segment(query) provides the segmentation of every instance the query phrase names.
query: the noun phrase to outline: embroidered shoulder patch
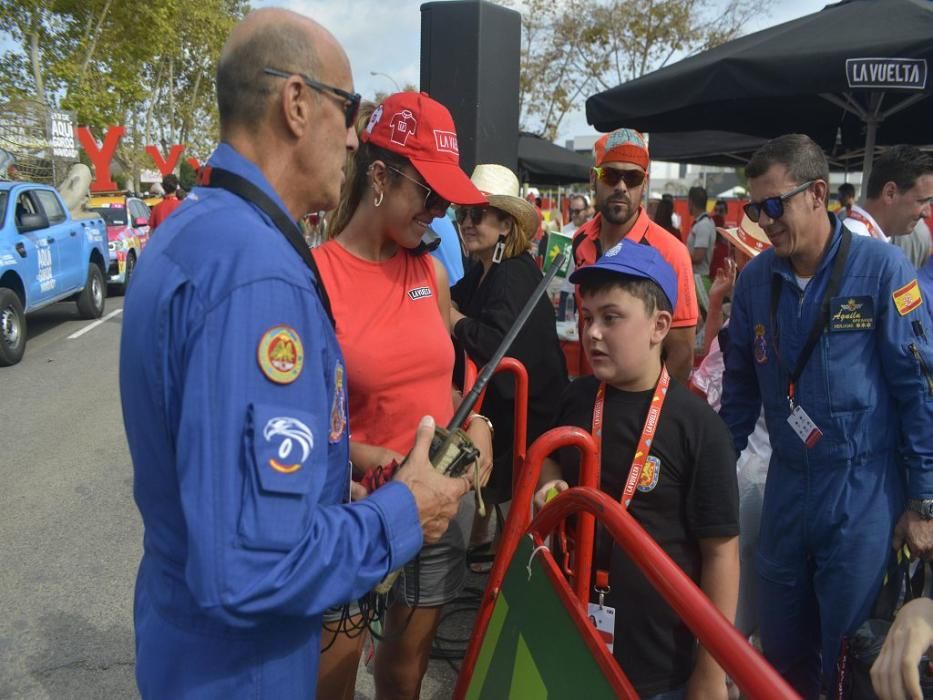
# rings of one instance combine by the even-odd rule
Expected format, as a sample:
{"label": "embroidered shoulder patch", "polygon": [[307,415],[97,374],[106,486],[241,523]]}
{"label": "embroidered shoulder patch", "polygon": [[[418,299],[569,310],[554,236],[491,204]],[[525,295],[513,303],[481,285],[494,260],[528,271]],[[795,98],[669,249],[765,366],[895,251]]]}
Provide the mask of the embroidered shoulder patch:
{"label": "embroidered shoulder patch", "polygon": [[271,328],[264,333],[260,340],[257,351],[257,359],[262,372],[271,381],[278,384],[289,384],[295,381],[301,374],[304,362],[303,344],[296,330],[286,325],[279,325]]}
{"label": "embroidered shoulder patch", "polygon": [[262,434],[265,441],[263,448],[264,452],[271,452],[273,455],[266,455],[268,466],[276,472],[283,474],[293,474],[301,469],[310,456],[314,442],[311,430],[304,422],[292,417],[274,417],[267,421]]}
{"label": "embroidered shoulder patch", "polygon": [[344,382],[344,369],[341,363],[337,361],[334,374],[334,397],[331,410],[329,437],[329,443],[337,443],[343,436],[346,425],[346,408]]}
{"label": "embroidered shoulder patch", "polygon": [[922,305],[922,298],[917,279],[914,280],[892,293],[892,298],[899,314],[904,316]]}

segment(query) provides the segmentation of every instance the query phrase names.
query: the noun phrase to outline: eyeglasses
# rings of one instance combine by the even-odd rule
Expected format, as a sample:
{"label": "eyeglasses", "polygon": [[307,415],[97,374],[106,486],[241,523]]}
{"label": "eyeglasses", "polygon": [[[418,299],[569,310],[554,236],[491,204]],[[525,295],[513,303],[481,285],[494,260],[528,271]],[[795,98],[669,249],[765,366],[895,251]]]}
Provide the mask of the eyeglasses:
{"label": "eyeglasses", "polygon": [[273,76],[287,79],[292,75],[297,75],[308,87],[319,92],[329,92],[341,98],[347,102],[344,107],[345,123],[347,128],[353,127],[359,112],[361,100],[361,95],[356,93],[351,93],[336,87],[318,82],[301,73],[281,71],[277,69],[267,67],[263,69],[263,73]]}
{"label": "eyeglasses", "polygon": [[623,170],[614,168],[602,167],[597,166],[592,169],[599,180],[610,187],[616,187],[621,180],[625,183],[626,188],[631,189],[638,187],[645,181],[646,173],[640,170]]}
{"label": "eyeglasses", "polygon": [[584,208],[572,208],[568,211],[572,216],[580,214],[586,211]]}
{"label": "eyeglasses", "polygon": [[416,185],[426,191],[424,203],[424,209],[429,211],[436,209],[445,210],[450,206],[450,202],[444,199],[430,188],[396,168],[386,164],[386,168],[395,172]]}
{"label": "eyeglasses", "polygon": [[762,210],[771,219],[776,220],[783,216],[784,212],[784,201],[808,189],[817,180],[811,180],[802,184],[783,194],[767,198],[758,202],[750,202],[742,208],[751,221],[758,223]]}
{"label": "eyeglasses", "polygon": [[471,207],[460,207],[457,211],[456,218],[458,223],[462,225],[467,218],[470,218],[474,226],[481,223],[488,209],[486,207],[476,206]]}

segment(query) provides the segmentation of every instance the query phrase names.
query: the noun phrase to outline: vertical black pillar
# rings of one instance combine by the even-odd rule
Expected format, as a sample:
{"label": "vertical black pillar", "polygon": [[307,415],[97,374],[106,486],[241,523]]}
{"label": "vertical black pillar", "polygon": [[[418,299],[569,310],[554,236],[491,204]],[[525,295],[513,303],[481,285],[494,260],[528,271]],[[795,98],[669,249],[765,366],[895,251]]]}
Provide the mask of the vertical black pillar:
{"label": "vertical black pillar", "polygon": [[468,174],[477,163],[498,163],[517,172],[519,120],[519,86],[521,27],[521,16],[518,12],[481,0],[448,1],[422,4],[421,61],[421,89],[449,109],[457,126],[461,165]]}

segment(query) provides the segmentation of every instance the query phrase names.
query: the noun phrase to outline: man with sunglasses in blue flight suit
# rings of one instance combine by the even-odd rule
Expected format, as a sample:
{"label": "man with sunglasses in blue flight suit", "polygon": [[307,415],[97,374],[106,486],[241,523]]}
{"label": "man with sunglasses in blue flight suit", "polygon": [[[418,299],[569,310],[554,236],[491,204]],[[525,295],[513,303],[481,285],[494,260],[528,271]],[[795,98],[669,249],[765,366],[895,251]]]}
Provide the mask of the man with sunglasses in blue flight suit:
{"label": "man with sunglasses in blue flight suit", "polygon": [[330,33],[311,20],[283,10],[267,9],[252,13],[232,31],[218,63],[217,86],[222,141],[202,173],[203,183],[163,226],[140,266],[127,299],[121,350],[120,380],[125,424],[135,472],[134,492],[146,531],[134,605],[137,683],[143,698],[314,698],[323,610],[362,595],[443,533],[470,481],[437,475],[427,458],[434,422],[423,420],[410,458],[391,483],[352,504],[343,360],[296,223],[305,212],[332,208],[337,204],[346,154],[358,146],[354,123],[359,102],[345,54]]}
{"label": "man with sunglasses in blue flight suit", "polygon": [[774,247],[751,261],[738,279],[730,324],[731,347],[727,353],[721,414],[731,430],[737,451],[744,448],[763,404],[773,450],[764,497],[758,560],[761,639],[765,655],[804,698],[815,698],[832,683],[843,636],[853,633],[868,616],[882,581],[891,548],[906,541],[914,556],[928,558],[933,552],[933,359],[917,276],[899,251],[872,238],[852,236],[826,208],[829,167],[819,147],[806,135],[785,135],[762,146],[746,167],[752,200],[745,212],[764,229]]}

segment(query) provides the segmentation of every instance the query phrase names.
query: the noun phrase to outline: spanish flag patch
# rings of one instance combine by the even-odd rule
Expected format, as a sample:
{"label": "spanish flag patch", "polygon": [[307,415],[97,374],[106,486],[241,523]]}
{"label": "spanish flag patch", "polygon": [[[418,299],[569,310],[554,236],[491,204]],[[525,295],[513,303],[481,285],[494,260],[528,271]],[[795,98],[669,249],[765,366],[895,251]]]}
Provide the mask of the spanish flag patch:
{"label": "spanish flag patch", "polygon": [[916,279],[892,293],[892,298],[899,314],[904,316],[922,305],[922,299],[917,279]]}

